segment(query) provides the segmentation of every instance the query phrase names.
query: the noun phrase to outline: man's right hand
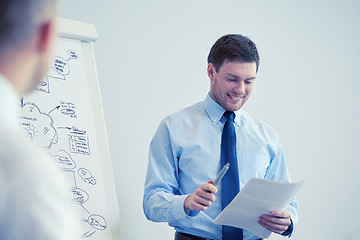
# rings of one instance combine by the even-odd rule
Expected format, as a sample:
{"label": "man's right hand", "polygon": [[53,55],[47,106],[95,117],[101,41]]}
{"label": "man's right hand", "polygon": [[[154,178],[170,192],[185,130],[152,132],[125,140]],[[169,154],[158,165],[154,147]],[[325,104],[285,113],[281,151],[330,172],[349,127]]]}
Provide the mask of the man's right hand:
{"label": "man's right hand", "polygon": [[205,211],[211,204],[216,199],[214,195],[217,191],[217,188],[213,185],[214,181],[210,180],[207,184],[204,184],[200,185],[198,189],[193,193],[187,197],[184,203],[184,208],[187,215],[191,210],[196,210]]}

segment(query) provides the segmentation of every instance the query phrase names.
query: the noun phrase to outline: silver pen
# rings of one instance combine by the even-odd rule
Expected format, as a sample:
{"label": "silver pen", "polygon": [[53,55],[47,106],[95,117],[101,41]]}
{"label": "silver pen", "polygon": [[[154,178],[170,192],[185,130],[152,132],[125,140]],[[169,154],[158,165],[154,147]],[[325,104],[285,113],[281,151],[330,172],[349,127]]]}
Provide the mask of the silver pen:
{"label": "silver pen", "polygon": [[228,170],[230,166],[230,162],[229,162],[225,165],[224,166],[215,180],[213,184],[214,186],[218,186],[217,185],[221,180],[225,174]]}

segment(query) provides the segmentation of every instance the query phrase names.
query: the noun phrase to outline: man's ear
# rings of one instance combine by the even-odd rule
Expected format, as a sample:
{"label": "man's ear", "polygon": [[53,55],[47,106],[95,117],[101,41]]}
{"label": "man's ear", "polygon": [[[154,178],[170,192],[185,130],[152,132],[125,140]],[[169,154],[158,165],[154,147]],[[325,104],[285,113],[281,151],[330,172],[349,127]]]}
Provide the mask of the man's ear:
{"label": "man's ear", "polygon": [[42,23],[39,27],[38,35],[37,40],[37,48],[36,48],[39,54],[43,54],[46,53],[52,48],[53,40],[55,33],[55,18],[50,18]]}
{"label": "man's ear", "polygon": [[211,63],[209,63],[207,69],[207,73],[211,81],[213,81],[215,77],[216,70],[213,64]]}

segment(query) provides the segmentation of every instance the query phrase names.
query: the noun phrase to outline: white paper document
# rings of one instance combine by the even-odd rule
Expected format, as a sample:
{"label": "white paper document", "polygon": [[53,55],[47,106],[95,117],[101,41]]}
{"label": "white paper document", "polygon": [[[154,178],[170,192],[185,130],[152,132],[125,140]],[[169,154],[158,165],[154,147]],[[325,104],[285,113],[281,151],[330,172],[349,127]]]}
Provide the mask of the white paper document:
{"label": "white paper document", "polygon": [[268,214],[273,210],[281,210],[285,209],[292,199],[302,186],[304,182],[290,183],[280,182],[256,178],[252,178],[236,196],[224,210],[218,215],[214,221],[215,224],[232,226],[244,229],[249,231],[261,238],[268,238],[272,232],[258,224],[259,217],[264,214]]}

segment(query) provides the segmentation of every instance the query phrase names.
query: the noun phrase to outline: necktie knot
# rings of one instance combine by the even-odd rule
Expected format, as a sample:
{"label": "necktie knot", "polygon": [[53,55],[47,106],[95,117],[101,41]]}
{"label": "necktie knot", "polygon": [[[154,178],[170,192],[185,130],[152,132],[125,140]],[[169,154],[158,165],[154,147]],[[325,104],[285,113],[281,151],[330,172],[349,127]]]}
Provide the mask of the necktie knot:
{"label": "necktie knot", "polygon": [[234,122],[235,117],[235,113],[231,111],[224,111],[226,112],[222,115],[228,120],[230,120]]}

